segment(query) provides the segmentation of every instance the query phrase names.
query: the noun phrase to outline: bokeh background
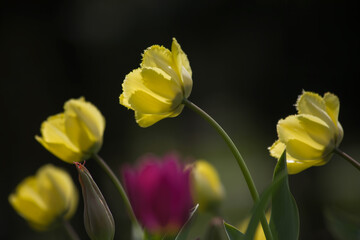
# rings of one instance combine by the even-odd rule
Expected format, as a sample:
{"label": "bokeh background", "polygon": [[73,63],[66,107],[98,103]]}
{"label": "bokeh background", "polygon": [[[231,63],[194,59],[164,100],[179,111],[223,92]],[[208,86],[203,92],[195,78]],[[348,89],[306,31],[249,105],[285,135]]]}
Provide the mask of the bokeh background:
{"label": "bokeh background", "polygon": [[[346,133],[340,148],[360,160],[359,91],[359,48],[358,7],[343,1],[292,1],[172,0],[126,0],[18,1],[1,1],[0,42],[0,121],[1,131],[0,190],[0,239],[67,239],[61,230],[39,233],[32,231],[10,206],[7,197],[22,179],[35,173],[40,166],[49,163],[65,168],[71,173],[78,186],[75,167],[58,160],[35,141],[34,136],[39,133],[40,125],[47,117],[62,111],[63,103],[70,98],[84,97],[95,104],[105,116],[107,123],[101,155],[118,175],[123,164],[133,164],[143,154],[150,152],[161,156],[170,151],[176,151],[185,159],[206,159],[217,167],[228,195],[221,208],[224,220],[235,225],[247,216],[252,206],[252,200],[243,178],[230,151],[213,129],[188,108],[177,118],[164,120],[145,130],[136,125],[133,114],[118,103],[122,82],[126,74],[139,66],[143,50],[156,43],[170,48],[171,38],[175,36],[190,59],[194,83],[190,99],[204,109],[218,121],[235,141],[249,167],[259,191],[269,185],[276,160],[269,156],[267,148],[276,138],[276,124],[279,119],[295,113],[294,103],[303,90],[314,91],[322,94],[329,91],[339,96],[341,103],[340,120]],[[337,211],[336,219],[359,221],[360,211],[360,173],[339,157],[335,156],[325,167],[314,168],[290,177],[290,186],[299,207],[301,222],[300,239],[342,239],[328,223],[329,209]],[[87,166],[108,200],[117,224],[116,239],[130,239],[129,232],[130,224],[121,200],[112,184],[93,161],[89,159]],[[82,220],[82,201],[71,222],[83,239],[87,239]]]}

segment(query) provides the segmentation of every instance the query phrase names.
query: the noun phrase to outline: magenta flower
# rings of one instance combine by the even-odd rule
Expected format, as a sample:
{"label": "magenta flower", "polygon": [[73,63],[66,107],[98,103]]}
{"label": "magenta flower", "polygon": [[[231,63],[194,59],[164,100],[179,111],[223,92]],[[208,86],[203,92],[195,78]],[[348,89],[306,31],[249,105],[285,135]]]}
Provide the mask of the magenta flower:
{"label": "magenta flower", "polygon": [[142,224],[145,229],[152,234],[159,235],[172,235],[176,234],[188,219],[193,205],[192,199],[190,193],[190,186],[189,179],[190,169],[185,170],[183,165],[179,161],[177,155],[166,155],[161,159],[152,155],[147,155],[141,159],[139,166],[136,168],[125,167],[123,171],[124,185],[138,221]]}

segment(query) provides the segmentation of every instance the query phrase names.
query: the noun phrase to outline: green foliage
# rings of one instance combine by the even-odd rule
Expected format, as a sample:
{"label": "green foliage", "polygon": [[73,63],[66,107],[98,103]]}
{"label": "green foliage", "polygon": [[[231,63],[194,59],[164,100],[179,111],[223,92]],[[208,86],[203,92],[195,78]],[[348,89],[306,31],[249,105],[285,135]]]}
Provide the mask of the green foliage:
{"label": "green foliage", "polygon": [[189,218],[188,220],[184,225],[176,237],[175,240],[186,240],[189,233],[191,229],[192,224],[197,215],[197,210],[199,206],[198,204],[197,204],[194,209],[191,213]]}
{"label": "green foliage", "polygon": [[254,238],[259,221],[261,216],[265,211],[270,200],[272,200],[271,209],[272,213],[271,214],[270,225],[274,240],[292,240],[298,239],[299,233],[299,217],[296,203],[289,189],[288,176],[286,166],[286,155],[284,151],[275,168],[273,181],[269,187],[265,189],[260,198],[260,200],[256,202],[252,211],[252,216],[246,231],[244,235],[232,226],[224,222],[225,229],[228,235],[229,240],[251,240]]}
{"label": "green foliage", "polygon": [[242,233],[237,229],[233,226],[225,222],[224,221],[224,225],[227,235],[228,239],[231,240],[244,240],[244,234]]}
{"label": "green foliage", "polygon": [[272,231],[274,237],[279,240],[295,240],[299,238],[299,217],[297,205],[290,191],[287,173],[286,160],[286,152],[284,151],[277,164],[274,171],[274,181],[280,176],[285,173],[286,175],[283,180],[279,183],[278,187],[273,190],[272,195],[272,203],[271,210],[270,227]]}

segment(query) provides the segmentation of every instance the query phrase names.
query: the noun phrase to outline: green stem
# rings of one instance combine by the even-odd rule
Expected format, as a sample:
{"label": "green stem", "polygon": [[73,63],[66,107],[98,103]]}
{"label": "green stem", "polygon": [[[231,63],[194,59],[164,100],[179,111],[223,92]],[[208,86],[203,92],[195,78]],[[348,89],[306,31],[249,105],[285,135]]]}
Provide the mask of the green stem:
{"label": "green stem", "polygon": [[114,173],[104,160],[98,155],[94,153],[93,157],[100,166],[105,172],[111,180],[119,192],[124,202],[130,216],[130,218],[135,228],[137,228],[139,231],[143,232],[141,227],[140,226],[135,215],[132,207],[128,197],[121,183],[118,179]]}
{"label": "green stem", "polygon": [[71,240],[80,240],[79,236],[77,234],[74,229],[71,225],[67,220],[64,220],[63,223],[63,225]]}
{"label": "green stem", "polygon": [[[222,127],[209,115],[199,107],[187,99],[183,100],[184,105],[188,107],[192,110],[198,114],[203,118],[211,125],[215,128],[215,129],[221,136],[227,144],[234,156],[242,172],[250,192],[253,200],[255,202],[259,201],[259,195],[256,188],[253,180],[245,162],[236,146],[232,140]],[[264,213],[263,213],[260,219],[266,238],[270,240],[273,239],[272,234]]]}
{"label": "green stem", "polygon": [[342,157],[346,160],[356,168],[359,170],[360,170],[360,163],[358,162],[350,156],[338,148],[336,148],[335,147],[334,152]]}

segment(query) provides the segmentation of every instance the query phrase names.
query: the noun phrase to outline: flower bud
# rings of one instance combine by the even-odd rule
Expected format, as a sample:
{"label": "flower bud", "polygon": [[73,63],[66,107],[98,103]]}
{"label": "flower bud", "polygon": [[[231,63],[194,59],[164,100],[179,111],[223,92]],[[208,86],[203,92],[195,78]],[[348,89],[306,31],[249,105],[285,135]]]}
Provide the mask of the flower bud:
{"label": "flower bud", "polygon": [[79,179],[82,189],[84,204],[84,223],[86,231],[91,240],[111,240],[114,238],[115,230],[115,225],[113,217],[102,194],[97,185],[91,176],[89,172],[83,164],[76,162],[75,164],[77,168],[79,175]]}
{"label": "flower bud", "polygon": [[191,191],[194,202],[199,204],[199,211],[211,211],[216,209],[224,198],[225,192],[216,169],[208,162],[204,160],[199,160],[194,163],[192,168],[191,175]]}

